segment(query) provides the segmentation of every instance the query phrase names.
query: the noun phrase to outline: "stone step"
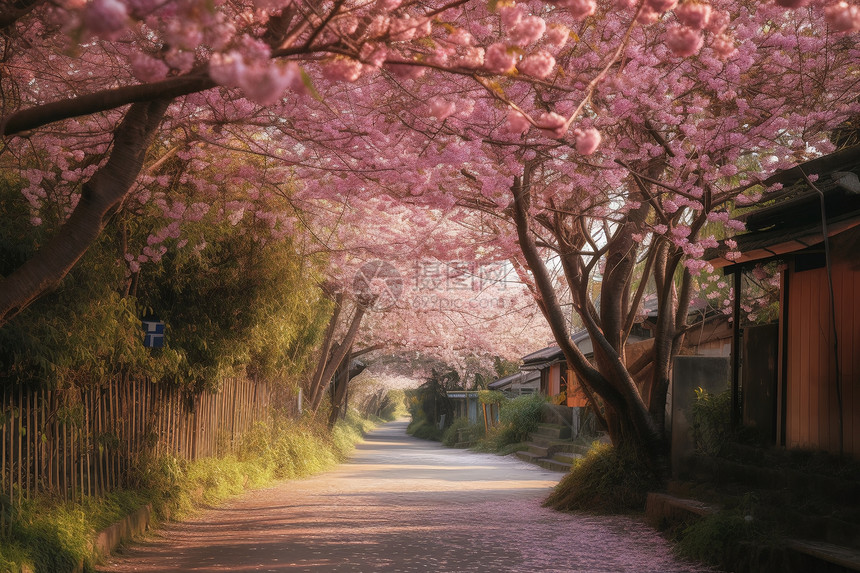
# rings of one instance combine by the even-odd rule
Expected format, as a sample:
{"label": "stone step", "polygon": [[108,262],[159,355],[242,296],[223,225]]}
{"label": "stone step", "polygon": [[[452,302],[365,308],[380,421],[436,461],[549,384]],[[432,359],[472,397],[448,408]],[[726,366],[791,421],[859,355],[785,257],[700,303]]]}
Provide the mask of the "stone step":
{"label": "stone step", "polygon": [[650,523],[659,529],[664,529],[678,525],[688,524],[705,516],[715,513],[718,508],[700,501],[678,497],[664,493],[649,492],[646,499],[646,516]]}
{"label": "stone step", "polygon": [[570,438],[571,432],[569,427],[552,424],[541,423],[532,434],[532,436],[539,436],[552,439],[565,439]]}
{"label": "stone step", "polygon": [[522,460],[531,463],[536,463],[540,458],[540,456],[531,452],[527,451],[517,451],[516,454],[517,457]]}
{"label": "stone step", "polygon": [[540,457],[549,457],[550,447],[541,445],[533,442],[528,443],[529,448],[528,451],[532,453],[536,454]]}
{"label": "stone step", "polygon": [[585,457],[579,453],[560,452],[556,453],[552,456],[552,459],[560,462],[568,464],[572,466],[575,460]]}
{"label": "stone step", "polygon": [[541,458],[536,461],[537,465],[549,470],[554,471],[568,473],[571,468],[571,464],[552,459],[545,458]]}

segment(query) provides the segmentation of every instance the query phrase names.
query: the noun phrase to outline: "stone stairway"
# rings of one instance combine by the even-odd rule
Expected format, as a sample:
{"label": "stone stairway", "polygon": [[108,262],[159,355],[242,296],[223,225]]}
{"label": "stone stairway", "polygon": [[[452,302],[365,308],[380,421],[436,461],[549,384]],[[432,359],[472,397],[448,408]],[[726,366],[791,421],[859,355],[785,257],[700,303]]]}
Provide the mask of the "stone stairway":
{"label": "stone stairway", "polygon": [[541,423],[535,431],[531,433],[528,442],[528,450],[517,452],[517,457],[525,461],[535,464],[552,471],[565,472],[569,471],[575,459],[580,458],[588,451],[588,447],[577,443],[570,439],[570,428],[561,425]]}

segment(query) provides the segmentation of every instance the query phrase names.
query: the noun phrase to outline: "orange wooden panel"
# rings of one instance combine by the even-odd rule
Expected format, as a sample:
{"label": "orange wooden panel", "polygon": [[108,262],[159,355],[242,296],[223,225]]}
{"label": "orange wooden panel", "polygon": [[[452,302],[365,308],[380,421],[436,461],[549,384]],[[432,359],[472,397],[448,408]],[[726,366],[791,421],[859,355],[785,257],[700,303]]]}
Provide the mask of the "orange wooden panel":
{"label": "orange wooden panel", "polygon": [[580,382],[575,373],[572,369],[568,369],[568,381],[567,400],[566,405],[569,407],[582,407],[587,406],[588,402],[584,392],[582,390]]}

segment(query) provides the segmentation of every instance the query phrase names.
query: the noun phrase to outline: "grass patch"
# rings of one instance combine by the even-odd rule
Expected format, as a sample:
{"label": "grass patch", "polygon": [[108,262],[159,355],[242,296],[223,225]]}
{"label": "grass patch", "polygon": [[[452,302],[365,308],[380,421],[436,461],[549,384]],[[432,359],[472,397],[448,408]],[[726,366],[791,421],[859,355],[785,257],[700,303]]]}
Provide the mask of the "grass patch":
{"label": "grass patch", "polygon": [[617,449],[610,445],[595,442],[585,458],[575,460],[570,472],[559,483],[543,505],[559,510],[581,510],[605,513],[623,513],[643,510],[648,491],[652,491],[659,486],[659,479],[650,469],[647,463],[630,450],[624,449]]}
{"label": "grass patch", "polygon": [[80,502],[61,502],[45,497],[25,501],[13,508],[5,504],[2,508],[11,518],[10,530],[0,535],[0,571],[18,571],[26,563],[37,573],[67,573],[79,566],[91,573],[95,564],[91,543],[97,532],[146,504],[152,504],[155,520],[182,519],[205,507],[217,505],[249,488],[261,487],[278,480],[302,477],[322,472],[345,460],[355,445],[375,424],[351,412],[328,433],[325,425],[303,420],[277,420],[269,424],[260,424],[245,436],[236,454],[190,462],[169,455],[142,460],[131,479],[132,489],[114,492],[100,498],[86,498]]}

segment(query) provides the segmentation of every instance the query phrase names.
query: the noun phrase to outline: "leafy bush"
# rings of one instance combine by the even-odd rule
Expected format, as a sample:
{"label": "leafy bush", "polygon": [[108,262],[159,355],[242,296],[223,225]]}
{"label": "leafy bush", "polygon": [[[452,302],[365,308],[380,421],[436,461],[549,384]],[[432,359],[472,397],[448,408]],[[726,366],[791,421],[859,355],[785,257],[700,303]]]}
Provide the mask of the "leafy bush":
{"label": "leafy bush", "polygon": [[422,439],[436,441],[441,441],[444,432],[435,425],[425,420],[420,420],[416,423],[410,423],[407,429],[407,433],[417,438]]}
{"label": "leafy bush", "polygon": [[481,404],[501,404],[507,401],[507,398],[504,393],[500,391],[490,390],[481,390],[478,394],[478,399]]}
{"label": "leafy bush", "polygon": [[731,393],[730,388],[720,393],[710,393],[700,387],[695,390],[696,399],[692,407],[692,419],[691,430],[696,450],[707,455],[718,455],[731,436]]}
{"label": "leafy bush", "polygon": [[631,449],[617,449],[610,445],[595,442],[588,454],[583,458],[576,460],[571,470],[559,483],[543,505],[560,510],[581,510],[614,513],[643,510],[648,492],[659,487],[659,480],[646,461],[642,459]]}
{"label": "leafy bush", "polygon": [[476,441],[484,436],[484,428],[483,424],[471,424],[467,417],[460,417],[455,419],[451,425],[444,432],[441,439],[442,443],[446,446],[452,447],[459,443],[461,430],[465,430],[464,437],[468,442],[472,442]]}
{"label": "leafy bush", "polygon": [[742,541],[750,539],[758,535],[753,521],[749,520],[739,511],[722,511],[715,514],[703,517],[682,531],[675,550],[682,556],[717,566],[728,567],[733,565],[732,555]]}
{"label": "leafy bush", "polygon": [[[544,397],[537,394],[520,396],[501,403],[499,414],[499,424],[490,430],[479,442],[477,449],[483,451],[500,453],[504,452],[509,453],[521,448],[515,445],[525,442],[531,433],[536,430],[541,419],[541,411],[546,401]],[[515,446],[512,451],[511,446]]]}

